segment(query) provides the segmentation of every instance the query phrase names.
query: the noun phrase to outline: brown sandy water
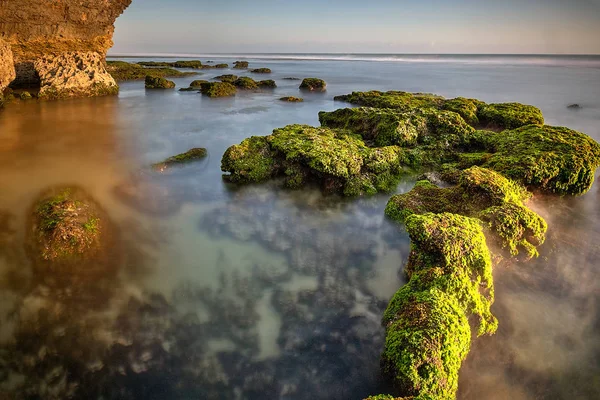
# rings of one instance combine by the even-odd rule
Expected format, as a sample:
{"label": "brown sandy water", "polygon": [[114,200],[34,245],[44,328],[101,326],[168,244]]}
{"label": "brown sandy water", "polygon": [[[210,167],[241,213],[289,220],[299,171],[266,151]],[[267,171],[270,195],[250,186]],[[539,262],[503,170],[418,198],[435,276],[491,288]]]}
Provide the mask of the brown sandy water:
{"label": "brown sandy water", "polygon": [[[120,97],[42,103],[30,102],[12,105],[0,113],[0,398],[100,398],[165,399],[207,398],[356,399],[385,390],[378,379],[378,359],[384,339],[380,319],[389,298],[403,284],[402,267],[410,249],[407,235],[382,217],[389,194],[354,201],[322,196],[316,190],[282,191],[271,184],[236,189],[223,184],[219,168],[221,155],[229,145],[290,123],[317,124],[317,112],[342,107],[331,100],[334,95],[367,89],[399,89],[476,97],[488,101],[523,101],[542,107],[549,123],[581,130],[600,140],[600,70],[590,68],[523,66],[436,65],[255,60],[256,64],[271,68],[280,87],[273,92],[240,94],[234,99],[208,100],[194,93],[144,91],[142,82],[123,83]],[[495,268],[496,302],[494,309],[501,327],[495,336],[476,339],[461,372],[458,399],[588,399],[600,397],[600,329],[598,267],[600,214],[598,185],[582,198],[537,198],[534,207],[547,218],[551,232],[538,260],[526,263],[504,263]],[[40,281],[32,272],[24,247],[27,219],[36,197],[48,187],[64,184],[81,186],[105,208],[117,227],[123,255],[115,260],[117,272],[70,287]],[[276,101],[279,97],[298,94],[296,84],[283,76],[321,76],[329,82],[328,93],[305,95],[305,103],[292,105]],[[209,159],[160,174],[147,168],[152,163],[197,146],[208,148]],[[564,106],[577,101],[585,107],[573,113]],[[397,190],[409,191],[413,183],[408,177]],[[189,80],[177,80],[178,86],[187,86]]]}

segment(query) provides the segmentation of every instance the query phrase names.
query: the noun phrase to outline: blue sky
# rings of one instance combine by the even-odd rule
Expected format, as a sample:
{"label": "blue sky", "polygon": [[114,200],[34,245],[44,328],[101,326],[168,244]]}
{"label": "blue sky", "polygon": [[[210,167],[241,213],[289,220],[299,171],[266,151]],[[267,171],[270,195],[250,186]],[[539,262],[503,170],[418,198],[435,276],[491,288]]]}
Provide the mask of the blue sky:
{"label": "blue sky", "polygon": [[600,54],[600,0],[507,0],[501,1],[449,0],[415,1],[393,0],[210,0],[133,0],[133,3],[117,21],[112,53],[216,53],[282,52],[429,53],[575,53]]}

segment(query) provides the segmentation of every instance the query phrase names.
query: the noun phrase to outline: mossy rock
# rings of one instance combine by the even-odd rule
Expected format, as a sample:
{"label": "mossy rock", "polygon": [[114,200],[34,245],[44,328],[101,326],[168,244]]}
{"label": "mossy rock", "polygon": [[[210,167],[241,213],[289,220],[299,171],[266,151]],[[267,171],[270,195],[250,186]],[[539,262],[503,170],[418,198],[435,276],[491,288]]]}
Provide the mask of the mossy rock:
{"label": "mossy rock", "polygon": [[77,279],[98,277],[111,269],[111,257],[114,257],[115,231],[107,215],[97,203],[86,193],[82,189],[75,187],[58,187],[46,191],[35,201],[31,214],[28,232],[27,247],[36,269],[40,274],[51,276],[55,278],[72,277]]}
{"label": "mossy rock", "polygon": [[267,68],[256,68],[258,69],[254,69],[250,70],[251,73],[268,74],[272,73],[271,69]]}
{"label": "mossy rock", "polygon": [[29,100],[33,98],[33,96],[27,91],[25,91],[20,93],[19,98],[22,100]]}
{"label": "mossy rock", "polygon": [[286,77],[282,79],[285,80],[298,81],[302,79],[295,77],[294,77]]}
{"label": "mossy rock", "polygon": [[141,61],[143,62],[139,62],[136,64],[145,67],[173,67],[174,65],[174,63],[170,62],[164,62],[146,61]]}
{"label": "mossy rock", "polygon": [[203,159],[208,155],[206,148],[193,148],[184,153],[183,153],[170,157],[159,163],[153,164],[152,167],[156,170],[162,171],[166,169],[171,166],[185,164]]}
{"label": "mossy rock", "polygon": [[481,101],[475,99],[471,99],[460,97],[452,99],[446,100],[440,105],[442,109],[454,112],[460,115],[469,125],[474,126],[479,126],[479,120],[477,115],[479,107],[483,106],[485,103]]}
{"label": "mossy rock", "polygon": [[[386,338],[384,350],[381,357],[381,367],[382,373],[402,395],[426,399],[454,400],[458,387],[458,375],[460,368],[470,349],[471,333],[468,319],[455,297],[435,288],[421,292],[412,292],[408,285],[398,291],[392,302],[395,311],[385,319]],[[386,316],[390,313],[389,307]]]}
{"label": "mossy rock", "polygon": [[262,80],[258,82],[257,83],[260,88],[273,89],[277,88],[277,85],[275,81],[273,80]]}
{"label": "mossy rock", "polygon": [[200,90],[200,88],[198,87],[189,87],[185,88],[180,88],[179,91],[182,92],[187,92],[192,91],[199,92]]}
{"label": "mossy rock", "polygon": [[586,193],[592,186],[596,169],[600,166],[600,144],[585,134],[562,127],[530,125],[518,129],[485,136],[485,144],[490,154],[481,165],[499,172],[510,178],[520,182],[531,188],[561,195],[580,195]]}
{"label": "mossy rock", "polygon": [[173,63],[173,66],[177,68],[185,68],[198,69],[202,69],[203,66],[200,60],[189,60],[187,61],[177,61]]}
{"label": "mossy rock", "polygon": [[233,96],[237,93],[236,87],[229,83],[223,82],[208,82],[202,84],[200,89],[201,93],[207,96],[212,98],[219,97],[226,97]]}
{"label": "mossy rock", "polygon": [[233,69],[247,69],[249,65],[250,64],[246,61],[236,61],[235,60]]}
{"label": "mossy rock", "polygon": [[285,96],[287,97],[282,97],[279,99],[280,101],[289,102],[302,102],[305,100],[302,98],[291,96]]}
{"label": "mossy rock", "polygon": [[337,101],[344,101],[355,105],[378,108],[385,108],[396,109],[402,111],[410,111],[416,109],[424,110],[422,109],[433,108],[440,109],[444,102],[444,98],[433,94],[421,93],[412,93],[400,91],[390,91],[386,92],[376,91],[371,91],[367,92],[354,92],[348,95],[340,95],[333,98]]}
{"label": "mossy rock", "polygon": [[200,88],[202,84],[207,83],[209,82],[206,80],[195,80],[190,83],[189,87],[194,88]]}
{"label": "mossy rock", "polygon": [[224,74],[226,75],[221,75],[214,78],[215,80],[219,80],[219,81],[233,84],[238,78],[238,76],[237,75],[229,74]]}
{"label": "mossy rock", "polygon": [[229,68],[229,65],[225,63],[219,63],[221,64],[216,64],[214,67],[217,69],[225,69]]}
{"label": "mossy rock", "polygon": [[246,77],[241,77],[232,82],[234,83],[232,84],[238,88],[248,90],[258,89],[259,87],[258,83],[254,80],[252,78]]}
{"label": "mossy rock", "polygon": [[146,75],[145,82],[145,88],[148,89],[171,89],[176,87],[175,83],[164,78],[159,77],[147,76]]}
{"label": "mossy rock", "polygon": [[477,167],[473,167],[460,173],[458,185],[448,188],[441,188],[427,181],[419,181],[409,193],[393,196],[389,201],[385,211],[388,217],[398,222],[405,222],[410,215],[432,213],[451,213],[480,219],[489,229],[491,238],[495,240],[514,257],[524,252],[527,258],[538,256],[537,246],[544,244],[547,225],[543,218],[527,208],[522,202],[532,195],[518,184],[493,171]]}
{"label": "mossy rock", "polygon": [[183,72],[170,68],[146,68],[137,64],[133,64],[121,61],[107,61],[107,70],[115,80],[119,81],[136,80],[144,80],[146,76],[163,77],[183,77],[195,75],[199,74],[195,72]]}
{"label": "mossy rock", "polygon": [[262,182],[269,179],[275,175],[278,169],[278,166],[274,158],[273,153],[266,137],[253,136],[253,137],[246,139],[239,144],[229,147],[224,154],[222,159],[221,166],[222,171],[231,173],[225,177],[228,181],[236,183],[243,183]]}
{"label": "mossy rock", "polygon": [[529,105],[525,105],[518,103],[501,103],[497,104],[493,104],[481,105],[477,115],[479,120],[482,125],[494,128],[507,129],[514,129],[533,124],[540,125],[544,125],[544,118],[541,111],[536,107]]}
{"label": "mossy rock", "polygon": [[327,85],[325,81],[321,79],[317,78],[305,78],[300,85],[299,88],[303,90],[316,91],[325,91]]}

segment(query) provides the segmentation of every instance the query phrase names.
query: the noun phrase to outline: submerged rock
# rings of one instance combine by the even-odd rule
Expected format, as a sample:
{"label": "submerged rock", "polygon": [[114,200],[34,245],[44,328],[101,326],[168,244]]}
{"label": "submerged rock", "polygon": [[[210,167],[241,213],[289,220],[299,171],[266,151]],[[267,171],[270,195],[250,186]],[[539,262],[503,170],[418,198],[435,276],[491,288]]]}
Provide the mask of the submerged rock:
{"label": "submerged rock", "polygon": [[232,83],[237,87],[237,88],[249,90],[256,89],[258,89],[259,86],[257,82],[251,78],[247,77],[241,77],[237,79]]}
{"label": "submerged rock", "polygon": [[287,80],[291,80],[295,81],[297,80],[301,80],[300,78],[294,77],[286,77],[282,79]]}
{"label": "submerged rock", "polygon": [[34,67],[40,79],[40,85],[39,98],[46,99],[59,99],[71,97],[79,97],[113,95],[118,94],[119,88],[112,76],[106,71],[104,61],[100,54],[92,52],[71,52],[56,56],[51,56],[40,58],[34,63]]}
{"label": "submerged rock", "polygon": [[175,83],[164,78],[159,77],[147,76],[146,75],[145,82],[145,88],[148,89],[171,89],[176,87]]}
{"label": "submerged rock", "polygon": [[315,78],[305,78],[302,82],[299,87],[301,89],[312,91],[325,91],[327,86],[325,81],[321,79]]}
{"label": "submerged rock", "polygon": [[173,67],[178,68],[202,69],[203,66],[200,60],[188,60],[186,61],[177,61],[172,64]]}
{"label": "submerged rock", "polygon": [[138,62],[137,64],[144,67],[173,67],[174,65],[174,63],[170,62],[164,62],[146,61],[141,61],[143,62]]}
{"label": "submerged rock", "polygon": [[279,99],[280,101],[289,102],[302,102],[305,100],[302,98],[300,98],[292,96],[287,96]]}
{"label": "submerged rock", "polygon": [[44,192],[36,201],[32,210],[28,232],[27,246],[37,272],[55,278],[59,276],[76,279],[91,278],[106,273],[110,268],[111,248],[114,244],[114,230],[106,214],[94,200],[81,189],[74,187],[58,187]]}
{"label": "submerged rock", "polygon": [[255,73],[268,74],[272,73],[271,69],[267,68],[256,68],[258,69],[254,69],[250,70],[251,73]]}
{"label": "submerged rock", "polygon": [[204,83],[208,83],[208,81],[206,80],[195,80],[191,82],[189,86],[193,88],[200,88]]}
{"label": "submerged rock", "polygon": [[175,165],[184,164],[202,159],[206,157],[208,153],[205,148],[193,148],[184,153],[179,154],[175,156],[170,157],[159,163],[153,164],[152,166],[154,169],[162,171],[171,166]]}
{"label": "submerged rock", "polygon": [[571,104],[566,107],[569,109],[579,109],[583,108],[578,104],[576,103],[572,104]]}
{"label": "submerged rock", "polygon": [[216,64],[214,67],[217,69],[224,69],[229,68],[229,65],[225,63],[220,63],[222,64]]}
{"label": "submerged rock", "polygon": [[249,65],[250,64],[246,61],[236,61],[235,60],[233,69],[247,69]]}
{"label": "submerged rock", "polygon": [[217,97],[224,97],[233,96],[237,93],[236,87],[229,83],[223,82],[208,82],[201,84],[201,90],[200,88],[201,93],[207,96],[212,98]]}

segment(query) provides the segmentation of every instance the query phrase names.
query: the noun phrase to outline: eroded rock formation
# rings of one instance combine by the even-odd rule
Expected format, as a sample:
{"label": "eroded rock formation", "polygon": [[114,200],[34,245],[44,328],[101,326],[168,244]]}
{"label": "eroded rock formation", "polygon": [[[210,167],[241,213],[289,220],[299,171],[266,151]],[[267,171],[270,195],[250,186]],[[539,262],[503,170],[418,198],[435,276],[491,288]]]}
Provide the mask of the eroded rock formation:
{"label": "eroded rock formation", "polygon": [[0,38],[0,92],[9,85],[11,81],[15,80],[15,73],[13,57],[11,49],[9,45]]}
{"label": "eroded rock formation", "polygon": [[[128,7],[132,0],[7,0],[0,2],[0,37],[9,44],[13,54],[16,77],[11,85],[17,87],[31,87],[42,86],[42,91],[57,93],[64,95],[94,95],[111,93],[110,88],[116,85],[113,79],[106,75],[103,59],[111,46],[115,20]],[[2,66],[5,61],[0,42],[0,87],[3,83]],[[60,62],[60,67],[48,65]]]}

